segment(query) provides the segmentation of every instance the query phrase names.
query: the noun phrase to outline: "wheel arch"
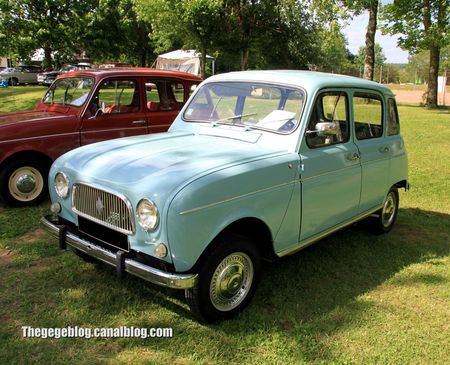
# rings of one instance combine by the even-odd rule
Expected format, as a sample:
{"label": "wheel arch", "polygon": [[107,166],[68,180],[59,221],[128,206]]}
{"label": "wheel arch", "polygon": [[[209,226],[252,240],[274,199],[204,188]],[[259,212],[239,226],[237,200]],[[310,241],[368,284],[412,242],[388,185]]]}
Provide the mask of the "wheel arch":
{"label": "wheel arch", "polygon": [[216,235],[199,257],[191,270],[191,271],[196,272],[201,264],[209,254],[212,251],[220,244],[220,237],[229,234],[236,234],[247,237],[254,243],[260,254],[261,258],[269,261],[273,261],[277,258],[273,246],[273,239],[271,230],[265,222],[258,218],[252,217],[244,217],[246,218],[241,218],[229,224]]}
{"label": "wheel arch", "polygon": [[396,182],[398,183],[393,184],[394,187],[399,188],[404,188],[405,190],[405,191],[410,189],[410,185],[408,181],[405,179],[403,180]]}
{"label": "wheel arch", "polygon": [[32,150],[21,150],[23,151],[18,151],[8,156],[2,161],[0,163],[0,169],[3,169],[5,165],[6,166],[12,161],[22,158],[30,158],[41,161],[42,162],[49,168],[53,162],[53,160],[47,155],[41,152]]}

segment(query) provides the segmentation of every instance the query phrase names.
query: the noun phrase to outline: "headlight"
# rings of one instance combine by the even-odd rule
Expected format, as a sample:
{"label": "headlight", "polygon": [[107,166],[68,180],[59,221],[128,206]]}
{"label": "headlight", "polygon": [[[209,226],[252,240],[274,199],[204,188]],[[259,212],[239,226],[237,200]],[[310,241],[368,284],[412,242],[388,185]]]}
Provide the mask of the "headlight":
{"label": "headlight", "polygon": [[66,198],[68,196],[69,190],[69,180],[65,174],[61,172],[59,172],[55,175],[54,184],[55,190],[58,196],[62,198]]}
{"label": "headlight", "polygon": [[153,230],[157,227],[159,220],[158,210],[155,204],[151,200],[147,199],[141,199],[137,206],[137,213],[138,221],[141,226],[145,231],[149,231]]}

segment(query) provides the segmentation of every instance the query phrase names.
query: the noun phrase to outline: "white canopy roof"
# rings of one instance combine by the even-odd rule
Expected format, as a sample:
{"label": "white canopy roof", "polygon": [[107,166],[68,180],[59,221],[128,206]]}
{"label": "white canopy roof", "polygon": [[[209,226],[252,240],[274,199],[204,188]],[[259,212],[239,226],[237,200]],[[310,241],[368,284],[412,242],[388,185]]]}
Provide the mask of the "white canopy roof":
{"label": "white canopy roof", "polygon": [[[158,56],[156,60],[156,68],[158,69],[173,70],[186,72],[191,73],[196,75],[200,75],[200,70],[201,54],[195,50],[176,50]],[[214,58],[212,56],[206,55],[206,59],[214,62]]]}

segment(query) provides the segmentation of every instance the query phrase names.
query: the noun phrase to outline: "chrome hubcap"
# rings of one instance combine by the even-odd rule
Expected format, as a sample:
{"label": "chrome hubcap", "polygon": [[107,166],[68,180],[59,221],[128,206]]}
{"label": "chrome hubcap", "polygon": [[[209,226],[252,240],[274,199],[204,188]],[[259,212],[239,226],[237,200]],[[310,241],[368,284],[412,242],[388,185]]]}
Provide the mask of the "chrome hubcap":
{"label": "chrome hubcap", "polygon": [[220,311],[229,311],[237,307],[245,298],[249,292],[253,281],[254,274],[252,261],[248,255],[241,252],[231,254],[222,260],[214,272],[212,278],[210,286],[210,296],[213,306]]}
{"label": "chrome hubcap", "polygon": [[36,182],[33,176],[27,175],[21,175],[17,180],[16,185],[17,189],[22,193],[26,194],[31,192],[36,186]]}
{"label": "chrome hubcap", "polygon": [[44,181],[42,176],[40,172],[36,168],[24,166],[17,169],[12,173],[9,179],[8,184],[9,191],[12,196],[16,199],[20,201],[25,202],[30,201],[36,198],[40,194],[42,190],[44,185]]}
{"label": "chrome hubcap", "polygon": [[394,193],[390,192],[387,197],[383,207],[381,215],[382,221],[382,223],[384,227],[388,227],[392,222],[394,218],[395,214],[396,206],[396,198]]}

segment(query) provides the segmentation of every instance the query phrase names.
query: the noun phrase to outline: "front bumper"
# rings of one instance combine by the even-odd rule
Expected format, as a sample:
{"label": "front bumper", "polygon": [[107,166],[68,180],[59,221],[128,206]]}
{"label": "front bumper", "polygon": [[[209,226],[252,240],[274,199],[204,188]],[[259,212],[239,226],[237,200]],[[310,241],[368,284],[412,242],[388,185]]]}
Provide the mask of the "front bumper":
{"label": "front bumper", "polygon": [[132,259],[126,258],[122,259],[121,254],[116,254],[79,237],[72,233],[68,232],[64,226],[58,224],[50,215],[41,218],[41,223],[48,232],[60,240],[60,246],[63,247],[67,244],[78,250],[83,252],[103,262],[115,267],[119,271],[124,271],[130,274],[152,283],[166,287],[177,289],[187,289],[196,285],[198,274],[179,274],[169,273],[152,267]]}

